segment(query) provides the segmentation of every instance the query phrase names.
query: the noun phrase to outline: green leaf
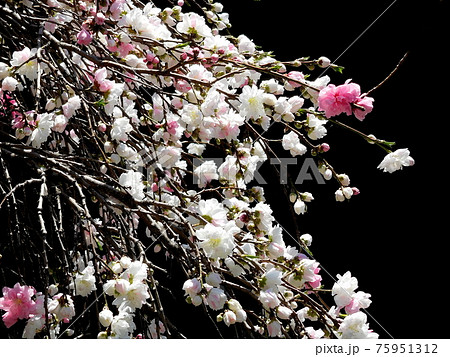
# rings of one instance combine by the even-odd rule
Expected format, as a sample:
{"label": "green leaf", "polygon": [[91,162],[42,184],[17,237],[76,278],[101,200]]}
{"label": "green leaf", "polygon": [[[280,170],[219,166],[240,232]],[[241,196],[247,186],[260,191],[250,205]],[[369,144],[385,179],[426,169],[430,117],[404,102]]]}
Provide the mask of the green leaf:
{"label": "green leaf", "polygon": [[333,64],[329,66],[334,70],[334,71],[339,73],[342,74],[344,69],[344,68],[345,67],[341,66],[334,65]]}
{"label": "green leaf", "polygon": [[182,43],[175,46],[175,48],[181,48],[189,46],[190,43],[188,42],[184,42],[186,43]]}
{"label": "green leaf", "polygon": [[100,99],[99,101],[95,102],[95,106],[102,108],[106,105],[106,102],[104,98]]}
{"label": "green leaf", "polygon": [[308,248],[306,245],[302,245],[302,249],[306,251],[311,258],[313,258],[313,254],[312,253]]}
{"label": "green leaf", "polygon": [[383,144],[389,146],[391,148],[397,144],[395,142],[391,142],[383,140],[382,143]]}
{"label": "green leaf", "polygon": [[246,254],[248,255],[242,255],[243,258],[248,258],[255,259],[260,258],[258,256],[250,255]]}

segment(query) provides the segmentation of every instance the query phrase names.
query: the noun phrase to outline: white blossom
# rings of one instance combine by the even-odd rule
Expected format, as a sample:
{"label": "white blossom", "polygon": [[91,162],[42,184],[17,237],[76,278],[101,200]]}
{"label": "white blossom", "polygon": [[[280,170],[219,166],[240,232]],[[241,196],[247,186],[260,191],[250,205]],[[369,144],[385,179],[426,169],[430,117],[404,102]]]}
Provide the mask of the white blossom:
{"label": "white blossom", "polygon": [[33,147],[38,148],[47,140],[51,132],[51,129],[54,125],[54,121],[53,114],[49,113],[43,113],[38,115],[38,119],[36,120],[37,126],[33,131],[30,138]]}
{"label": "white blossom", "polygon": [[302,155],[306,153],[307,149],[303,144],[302,145],[298,136],[295,132],[292,131],[282,137],[282,145],[285,150],[289,150],[292,156]]}
{"label": "white blossom", "polygon": [[10,69],[6,63],[2,62],[0,62],[0,80],[2,80],[7,77],[8,77],[9,73],[9,69]]}
{"label": "white blossom", "polygon": [[264,274],[261,279],[261,284],[260,284],[263,289],[266,290],[270,289],[274,291],[278,291],[278,286],[280,286],[282,282],[282,277],[283,273],[275,268],[272,268]]}
{"label": "white blossom", "polygon": [[1,89],[4,91],[15,91],[19,83],[15,78],[7,76],[7,77],[4,78],[1,85]]}
{"label": "white blossom", "polygon": [[207,221],[215,226],[224,226],[228,222],[227,217],[227,211],[224,207],[224,205],[214,198],[206,200],[200,200],[196,210],[200,216],[201,216]]}
{"label": "white blossom", "polygon": [[128,133],[129,133],[133,130],[133,126],[130,123],[129,119],[125,117],[119,117],[114,120],[110,134],[111,138],[114,140],[118,141],[122,141],[124,142],[128,140]]}
{"label": "white blossom", "polygon": [[91,292],[97,290],[95,285],[96,281],[94,273],[96,273],[91,261],[90,264],[81,272],[77,272],[75,278],[75,291],[77,295],[86,296],[90,294]]}
{"label": "white blossom", "polygon": [[399,149],[386,155],[382,162],[379,164],[378,168],[384,170],[382,171],[391,173],[398,170],[402,169],[403,166],[414,166],[414,159],[410,155],[409,149]]}
{"label": "white blossom", "polygon": [[202,287],[200,281],[196,278],[192,278],[194,279],[190,279],[186,280],[184,284],[182,289],[184,290],[186,294],[190,295],[191,297],[196,295],[199,293],[200,293]]}
{"label": "white blossom", "polygon": [[62,106],[62,107],[64,115],[69,119],[70,118],[74,115],[75,111],[76,111],[81,108],[81,101],[80,96],[76,95],[72,97]]}
{"label": "white blossom", "polygon": [[195,13],[187,13],[182,15],[182,21],[176,25],[176,29],[180,32],[186,34],[190,34],[197,35],[203,37],[207,37],[212,36],[211,29],[207,26],[204,18]]}
{"label": "white blossom", "polygon": [[134,314],[132,312],[129,308],[122,309],[124,310],[119,310],[119,314],[114,317],[112,322],[110,326],[111,328],[111,337],[117,339],[124,339],[131,338],[131,333],[135,330],[136,326],[133,321]]}
{"label": "white blossom", "polygon": [[260,291],[260,294],[259,299],[265,309],[276,308],[279,304],[280,306],[280,301],[278,297],[276,292],[271,289],[266,289],[268,290]]}
{"label": "white blossom", "polygon": [[209,223],[205,225],[205,227],[196,231],[196,236],[199,241],[198,246],[203,249],[206,255],[207,256],[214,259],[219,258],[225,258],[230,255],[235,246],[234,234],[238,232],[239,228],[235,226],[234,222],[230,222],[222,228]]}
{"label": "white blossom", "polygon": [[198,185],[200,188],[204,187],[210,182],[213,180],[217,180],[219,177],[217,173],[217,167],[214,161],[210,160],[208,160],[203,163],[194,170],[194,174],[198,177]]}
{"label": "white blossom", "polygon": [[240,53],[246,53],[253,54],[255,51],[256,47],[254,43],[246,36],[241,34],[242,35],[238,36],[238,48]]}
{"label": "white blossom", "polygon": [[251,87],[247,85],[242,89],[242,93],[240,94],[239,99],[241,103],[239,107],[240,114],[249,120],[251,118],[256,119],[262,116],[265,116],[263,101],[264,97],[264,92],[255,86]]}
{"label": "white blossom", "polygon": [[59,293],[56,295],[54,295],[52,299],[48,302],[48,311],[53,314],[55,314],[56,318],[61,321],[64,320],[69,321],[75,314],[75,309],[73,301],[70,295]]}
{"label": "white blossom", "polygon": [[126,190],[134,199],[139,200],[143,200],[145,196],[144,191],[145,187],[142,181],[142,173],[131,170],[129,170],[126,172],[121,174],[119,178],[119,184],[126,189]]}
{"label": "white blossom", "polygon": [[351,276],[351,274],[348,270],[342,277],[339,273],[337,276],[338,280],[333,286],[332,291],[336,305],[341,307],[347,305],[351,302],[352,296],[355,291],[358,287],[358,282],[356,278]]}
{"label": "white blossom", "polygon": [[38,68],[36,59],[30,60],[31,58],[35,56],[37,52],[37,48],[30,49],[26,46],[23,50],[19,51],[15,51],[12,56],[12,58],[10,62],[12,67],[18,67],[17,72],[18,74],[26,76],[29,80],[35,80],[38,76]]}
{"label": "white blossom", "polygon": [[212,272],[208,274],[205,279],[206,283],[207,283],[214,287],[219,287],[220,283],[221,285],[222,280],[219,274],[214,272]]}
{"label": "white blossom", "polygon": [[378,334],[369,329],[369,325],[367,322],[367,315],[362,312],[358,312],[356,313],[345,317],[338,330],[341,334],[340,338],[347,339],[378,339]]}

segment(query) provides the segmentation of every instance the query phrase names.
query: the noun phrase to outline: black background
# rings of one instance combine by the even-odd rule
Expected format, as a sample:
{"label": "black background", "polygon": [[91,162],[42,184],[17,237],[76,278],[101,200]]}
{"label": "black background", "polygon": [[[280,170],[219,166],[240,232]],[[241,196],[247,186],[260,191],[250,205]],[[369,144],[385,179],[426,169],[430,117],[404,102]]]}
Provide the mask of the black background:
{"label": "black background", "polygon": [[[371,294],[373,302],[368,311],[380,325],[370,318],[370,326],[384,338],[443,338],[449,335],[441,326],[449,318],[446,301],[448,239],[447,142],[448,113],[445,108],[445,78],[448,74],[448,36],[448,3],[436,0],[416,1],[398,0],[379,18],[393,0],[340,1],[238,0],[223,0],[224,12],[229,12],[233,35],[245,34],[266,51],[273,51],[278,60],[291,60],[304,56],[315,58],[326,56],[345,68],[343,75],[327,71],[333,84],[341,84],[348,78],[361,85],[362,91],[368,91],[387,77],[408,50],[408,56],[392,78],[371,94],[375,99],[373,112],[362,122],[345,115],[339,119],[361,131],[389,141],[397,141],[396,148],[408,148],[416,162],[415,166],[390,174],[376,168],[385,155],[384,151],[337,127],[330,127],[326,139],[332,147],[327,157],[338,172],[349,174],[352,186],[360,188],[361,194],[344,203],[334,202],[335,184],[306,186],[315,198],[305,216],[299,217],[300,232],[313,234],[313,255],[331,275],[343,274],[349,269],[358,279],[360,289]],[[265,186],[267,198],[272,200],[277,220],[292,233],[293,225],[290,216],[277,213],[288,203],[270,195],[270,186]],[[349,48],[350,44],[372,23],[371,27]],[[332,280],[323,272],[325,282],[332,285]]]}

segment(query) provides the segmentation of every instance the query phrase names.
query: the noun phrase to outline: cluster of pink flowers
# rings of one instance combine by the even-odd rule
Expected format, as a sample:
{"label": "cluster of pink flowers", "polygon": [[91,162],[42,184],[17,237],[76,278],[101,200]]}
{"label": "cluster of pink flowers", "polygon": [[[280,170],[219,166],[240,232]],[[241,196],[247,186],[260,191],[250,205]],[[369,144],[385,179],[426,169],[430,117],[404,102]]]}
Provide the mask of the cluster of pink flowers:
{"label": "cluster of pink flowers", "polygon": [[22,286],[18,283],[16,283],[13,288],[5,287],[2,289],[3,295],[0,299],[0,309],[7,312],[2,316],[5,326],[9,328],[13,325],[20,319],[28,319],[30,316],[42,311],[43,307],[43,300],[38,298],[36,294],[36,290],[32,287],[26,285]]}
{"label": "cluster of pink flowers", "polygon": [[374,99],[363,94],[361,95],[360,85],[354,83],[350,83],[350,80],[346,80],[345,84],[337,86],[330,84],[321,90],[318,97],[319,110],[325,111],[325,116],[328,118],[344,113],[348,115],[354,114],[356,118],[362,121],[368,113],[372,112]]}
{"label": "cluster of pink flowers", "polygon": [[12,128],[22,128],[25,122],[23,114],[17,110],[17,102],[7,93],[0,91],[0,107],[1,105],[0,114],[0,118],[2,118],[10,113]]}

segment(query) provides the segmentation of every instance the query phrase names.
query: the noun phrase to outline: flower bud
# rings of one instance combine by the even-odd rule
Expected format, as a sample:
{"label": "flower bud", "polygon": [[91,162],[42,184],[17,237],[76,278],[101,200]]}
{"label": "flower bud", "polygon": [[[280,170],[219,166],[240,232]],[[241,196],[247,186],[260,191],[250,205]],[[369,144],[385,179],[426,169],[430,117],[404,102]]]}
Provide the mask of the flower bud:
{"label": "flower bud", "polygon": [[107,127],[108,126],[104,123],[102,122],[97,126],[99,127],[97,127],[100,132],[104,133],[106,131]]}
{"label": "flower bud", "polygon": [[319,148],[319,152],[320,152],[324,153],[329,151],[330,149],[330,145],[326,143],[321,143],[323,144],[320,144]]}
{"label": "flower bud", "polygon": [[246,310],[240,309],[236,311],[235,312],[236,318],[236,322],[245,322],[243,321],[247,320],[247,315],[245,311]]}
{"label": "flower bud", "polygon": [[340,182],[343,186],[348,186],[350,184],[350,180],[348,176],[349,175],[344,174],[340,174],[337,176]]}
{"label": "flower bud", "polygon": [[304,234],[299,237],[302,242],[307,246],[310,246],[312,242],[312,236],[309,234]]}
{"label": "flower bud", "polygon": [[293,203],[297,200],[298,196],[296,192],[291,192],[289,196],[289,199],[291,203]]}
{"label": "flower bud", "polygon": [[1,89],[4,91],[14,91],[16,88],[18,84],[18,81],[14,78],[9,76],[3,79]]}
{"label": "flower bud", "polygon": [[112,271],[116,274],[120,274],[123,270],[123,269],[119,262],[112,262],[111,264],[110,262],[110,267]]}
{"label": "flower bud", "polygon": [[374,144],[378,139],[374,136],[376,135],[370,134],[369,133],[367,141],[370,144]]}
{"label": "flower bud", "polygon": [[51,284],[48,288],[48,294],[51,296],[55,295],[56,293],[57,295],[58,290],[58,286],[54,284]]}
{"label": "flower bud", "polygon": [[223,8],[223,5],[220,3],[213,3],[212,5],[213,9],[216,12],[220,12],[218,13],[222,12]]}
{"label": "flower bud", "polygon": [[281,319],[289,319],[293,311],[289,308],[285,306],[278,306],[277,311],[277,316]]}
{"label": "flower bud", "polygon": [[335,198],[337,202],[341,202],[345,201],[345,197],[343,192],[342,189],[338,189],[335,193]]}
{"label": "flower bud", "polygon": [[344,187],[342,190],[345,197],[345,198],[350,199],[352,197],[353,193],[353,192],[352,188],[348,187]]}
{"label": "flower bud", "polygon": [[156,244],[153,249],[154,253],[159,253],[161,251],[162,247],[160,244]]}
{"label": "flower bud", "polygon": [[206,283],[212,285],[213,287],[217,287],[221,284],[222,280],[219,274],[214,272],[210,272],[206,277]]}
{"label": "flower bud", "polygon": [[111,161],[115,164],[116,164],[120,163],[121,159],[121,157],[120,156],[116,154],[112,154],[111,157]]}
{"label": "flower bud", "polygon": [[183,285],[182,289],[188,294],[192,297],[200,292],[202,287],[200,282],[197,278],[193,278],[193,279],[186,280],[184,284]]}
{"label": "flower bud", "polygon": [[196,295],[196,296],[191,297],[191,301],[192,305],[196,306],[200,306],[201,305],[203,301],[201,296],[200,295]]}
{"label": "flower bud", "polygon": [[114,144],[110,141],[106,141],[104,144],[104,149],[106,153],[109,153],[113,152],[114,148]]}
{"label": "flower bud", "polygon": [[119,262],[123,269],[127,269],[130,266],[131,262],[132,262],[130,258],[126,256],[122,256]]}
{"label": "flower bud", "polygon": [[331,63],[331,61],[326,57],[323,56],[318,59],[318,63],[319,67],[323,68],[327,68]]}
{"label": "flower bud", "polygon": [[108,335],[106,331],[102,331],[98,333],[97,338],[98,339],[107,339],[108,337]]}
{"label": "flower bud", "polygon": [[227,302],[229,309],[230,309],[235,312],[238,310],[242,309],[242,307],[240,303],[235,299],[231,299]]}
{"label": "flower bud", "polygon": [[229,326],[236,323],[236,315],[233,311],[227,310],[223,315],[223,322],[228,326]]}
{"label": "flower bud", "polygon": [[306,204],[300,199],[298,199],[294,205],[294,210],[297,215],[302,214],[304,214],[306,211]]}
{"label": "flower bud", "polygon": [[105,308],[99,314],[99,321],[102,325],[102,326],[106,327],[110,326],[113,320],[113,314],[109,309]]}
{"label": "flower bud", "polygon": [[301,199],[305,202],[311,202],[314,198],[311,193],[307,192],[305,192],[301,194]]}

